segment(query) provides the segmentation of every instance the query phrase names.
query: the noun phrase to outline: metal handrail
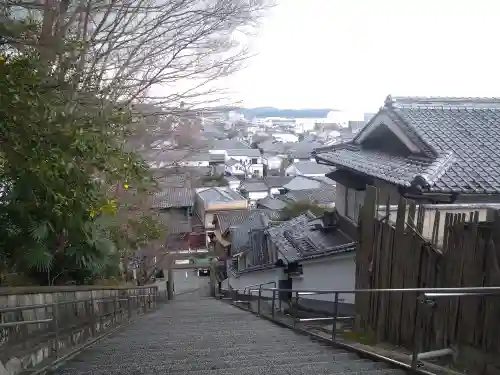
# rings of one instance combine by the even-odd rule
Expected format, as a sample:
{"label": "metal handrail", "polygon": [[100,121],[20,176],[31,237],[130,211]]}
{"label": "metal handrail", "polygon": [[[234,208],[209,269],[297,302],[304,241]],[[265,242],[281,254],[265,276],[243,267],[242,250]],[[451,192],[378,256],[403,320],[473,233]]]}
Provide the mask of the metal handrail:
{"label": "metal handrail", "polygon": [[[270,291],[273,293],[272,308],[272,319],[275,319],[275,303],[276,293],[283,292],[295,294],[295,299],[291,301],[293,324],[292,328],[296,329],[296,323],[301,322],[324,321],[328,320],[333,322],[331,341],[338,343],[336,339],[337,333],[337,329],[336,325],[338,321],[343,320],[354,319],[354,317],[339,317],[339,295],[344,294],[387,293],[410,293],[414,294],[418,302],[413,324],[414,325],[413,336],[414,347],[411,357],[411,365],[378,355],[389,362],[394,363],[402,367],[417,370],[421,365],[420,360],[434,358],[441,356],[448,355],[453,351],[449,348],[446,348],[429,352],[421,352],[420,350],[423,339],[421,330],[416,328],[421,318],[421,310],[420,306],[423,304],[434,305],[433,298],[445,298],[479,296],[483,297],[494,296],[500,296],[500,287],[464,287],[442,288],[405,288],[359,289],[343,290],[335,289],[329,290],[307,289],[261,288],[264,285],[277,282],[269,282],[267,283],[250,285],[242,289],[233,289],[236,294],[240,291],[255,291],[250,288],[259,286],[258,292],[259,292],[257,315],[260,315],[260,302],[262,295],[262,291]],[[315,295],[324,295],[327,294],[334,294],[333,309],[333,317],[310,318],[298,319],[299,300],[300,296]]]}
{"label": "metal handrail", "polygon": [[[66,354],[60,352],[59,342],[62,335],[67,335],[70,330],[81,327],[90,327],[91,341],[104,336],[118,326],[130,320],[134,316],[157,308],[160,296],[157,286],[141,288],[141,293],[128,295],[122,294],[101,298],[95,298],[75,299],[67,301],[54,301],[50,303],[7,307],[0,308],[0,319],[4,320],[4,314],[7,318],[12,312],[14,317],[27,310],[46,309],[47,317],[38,319],[28,320],[0,321],[0,330],[8,331],[24,325],[48,324],[40,327],[34,332],[30,333],[39,337],[46,337],[53,336],[55,343],[54,358],[56,362]],[[73,315],[75,308],[83,318],[67,319],[66,313]],[[109,322],[103,331],[104,319]],[[53,365],[48,364],[48,368]]]}

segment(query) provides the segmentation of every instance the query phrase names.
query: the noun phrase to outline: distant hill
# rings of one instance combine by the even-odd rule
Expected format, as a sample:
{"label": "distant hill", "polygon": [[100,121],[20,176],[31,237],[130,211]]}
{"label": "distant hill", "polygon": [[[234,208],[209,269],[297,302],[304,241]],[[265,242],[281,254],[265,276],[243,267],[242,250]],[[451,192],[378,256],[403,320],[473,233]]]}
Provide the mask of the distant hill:
{"label": "distant hill", "polygon": [[260,118],[271,117],[294,118],[322,118],[327,117],[327,114],[333,109],[324,108],[312,109],[308,108],[304,109],[282,109],[271,107],[258,107],[256,108],[242,108],[234,109],[238,112],[242,114],[247,118],[253,118],[255,117]]}

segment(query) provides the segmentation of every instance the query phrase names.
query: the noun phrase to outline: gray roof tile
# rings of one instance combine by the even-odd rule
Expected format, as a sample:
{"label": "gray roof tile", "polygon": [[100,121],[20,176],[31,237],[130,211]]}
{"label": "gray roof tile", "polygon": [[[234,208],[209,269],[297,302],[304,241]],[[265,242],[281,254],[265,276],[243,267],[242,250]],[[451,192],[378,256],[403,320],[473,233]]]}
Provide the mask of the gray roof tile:
{"label": "gray roof tile", "polygon": [[241,183],[240,188],[242,190],[244,190],[248,192],[265,192],[269,190],[268,186],[265,184],[263,180],[256,180],[258,181],[252,180],[246,180]]}
{"label": "gray roof tile", "polygon": [[[350,169],[405,187],[415,186],[431,192],[477,194],[500,194],[500,107],[500,99],[464,98],[388,98],[384,106],[363,130],[350,143],[337,145],[315,151],[319,160]],[[379,115],[388,116],[422,151],[422,155],[405,157],[390,154],[382,149],[378,151],[364,148],[356,144],[356,140]]]}
{"label": "gray roof tile", "polygon": [[268,187],[269,188],[280,188],[282,187],[294,179],[294,177],[292,176],[272,176],[264,178],[264,182]]}
{"label": "gray roof tile", "polygon": [[269,218],[266,211],[258,210],[252,210],[247,218],[237,226],[230,230],[231,236],[231,253],[234,254],[244,250],[254,250],[258,253],[262,252],[266,245],[264,231],[269,225]]}
{"label": "gray roof tile", "polygon": [[278,250],[287,261],[295,261],[301,259],[307,259],[322,255],[343,253],[355,250],[355,242],[345,234],[338,229],[326,230],[316,229],[315,224],[318,220],[312,220],[308,215],[304,214],[276,226],[270,227],[267,231],[271,241],[276,246]]}
{"label": "gray roof tile", "polygon": [[153,196],[152,208],[161,209],[173,208],[184,207],[188,207],[193,205],[194,199],[194,193],[192,189],[188,188],[166,187],[160,192],[156,192]]}
{"label": "gray roof tile", "polygon": [[332,171],[334,168],[325,165],[319,164],[315,161],[298,161],[300,162],[293,163],[292,166],[293,166],[297,169],[299,173],[304,175],[311,174],[326,174]]}
{"label": "gray roof tile", "polygon": [[247,148],[243,149],[244,148],[240,149],[230,149],[226,150],[227,153],[229,157],[239,156],[254,157],[260,157],[261,155],[260,150],[258,149]]}
{"label": "gray roof tile", "polygon": [[274,198],[267,197],[257,201],[257,205],[260,206],[273,210],[280,210],[284,209],[287,205],[283,200]]}
{"label": "gray roof tile", "polygon": [[331,187],[319,189],[309,189],[293,191],[288,192],[285,197],[295,202],[306,202],[320,204],[327,204],[335,202],[335,198],[336,190],[335,186],[331,186]]}
{"label": "gray roof tile", "polygon": [[230,227],[235,226],[240,224],[244,221],[250,216],[252,211],[248,210],[230,210],[226,211],[221,211],[214,213],[218,221],[221,233],[225,233]]}

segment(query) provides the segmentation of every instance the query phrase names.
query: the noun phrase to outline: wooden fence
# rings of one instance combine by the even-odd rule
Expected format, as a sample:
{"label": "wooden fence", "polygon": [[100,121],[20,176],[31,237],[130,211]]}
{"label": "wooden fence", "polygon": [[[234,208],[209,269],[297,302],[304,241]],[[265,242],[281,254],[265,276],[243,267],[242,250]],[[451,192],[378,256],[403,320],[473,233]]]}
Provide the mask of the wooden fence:
{"label": "wooden fence", "polygon": [[[389,214],[389,204],[384,218],[377,214],[377,189],[369,187],[366,193],[365,203],[360,212],[359,243],[357,253],[356,288],[399,288],[500,286],[500,219],[498,215],[490,222],[478,222],[478,211],[467,214],[453,214],[437,211],[434,221],[435,229],[431,240],[424,239],[421,235],[425,208],[403,198],[399,201],[397,217],[395,225],[386,220]],[[454,345],[471,347],[479,351],[495,355],[500,353],[500,297],[454,297],[438,298],[434,306],[421,305],[421,313],[416,320],[417,295],[413,293],[379,293],[356,296],[357,328],[371,332],[378,341],[383,341],[409,348],[414,346],[413,337],[415,326],[422,331],[423,340],[422,351],[446,348]],[[442,220],[445,226],[443,243],[438,246],[437,231]]]}

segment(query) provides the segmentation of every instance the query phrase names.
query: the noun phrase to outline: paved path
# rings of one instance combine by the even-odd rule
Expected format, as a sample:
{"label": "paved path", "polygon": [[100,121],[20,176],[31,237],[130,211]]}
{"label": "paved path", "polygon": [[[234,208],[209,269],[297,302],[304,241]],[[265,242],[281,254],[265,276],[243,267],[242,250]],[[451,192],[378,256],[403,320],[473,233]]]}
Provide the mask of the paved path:
{"label": "paved path", "polygon": [[260,374],[264,375],[305,374],[311,375],[332,374],[362,374],[366,375],[385,374],[404,375],[403,371],[387,369],[385,364],[361,360],[352,353],[327,347],[293,331],[279,326],[218,300],[206,298],[191,293],[181,296],[172,303],[165,305],[155,312],[139,317],[132,324],[91,346],[55,373],[61,375],[149,375],[172,374],[205,375],[225,375],[229,374],[248,375]]}

